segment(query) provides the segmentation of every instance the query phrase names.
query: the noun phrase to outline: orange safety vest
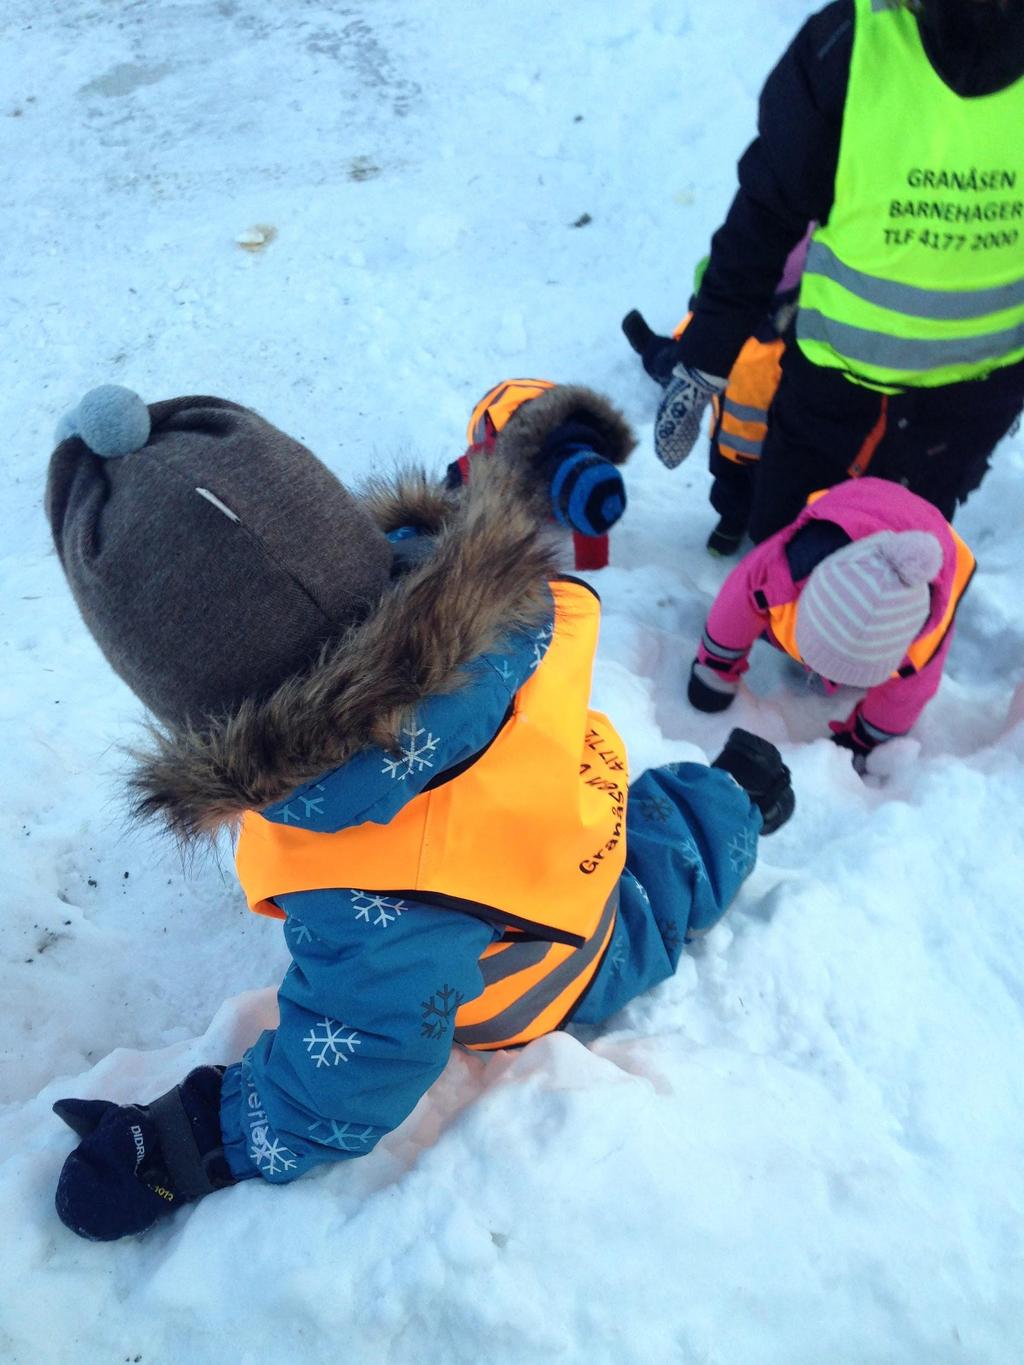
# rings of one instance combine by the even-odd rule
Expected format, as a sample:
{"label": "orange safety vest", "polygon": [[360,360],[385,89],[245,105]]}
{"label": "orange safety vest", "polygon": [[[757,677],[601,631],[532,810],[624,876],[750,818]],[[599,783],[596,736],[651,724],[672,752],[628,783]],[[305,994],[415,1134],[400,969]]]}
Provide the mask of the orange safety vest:
{"label": "orange safety vest", "polygon": [[[950,524],[948,528],[953,539],[956,553],[956,563],[949,598],[940,620],[930,630],[914,639],[907,651],[907,663],[902,664],[891,677],[906,677],[920,671],[936,654],[952,625],[957,607],[972,578],[976,564],[974,554]],[[781,648],[798,662],[803,662],[796,641],[796,632],[799,602],[799,596],[792,601],[768,607],[772,635]],[[808,506],[822,497],[829,490],[819,490],[808,497]]]}
{"label": "orange safety vest", "polygon": [[[752,335],[744,344],[730,372],[725,392],[712,398],[712,434],[723,457],[737,464],[751,465],[760,459],[763,443],[767,433],[768,412],[781,379],[781,361],[786,345],[780,337],[765,343]],[[692,316],[689,312],[672,334],[677,338],[682,335]]]}
{"label": "orange safety vest", "polygon": [[600,612],[597,598],[584,583],[566,579],[551,583],[555,609],[552,639],[537,669],[515,696],[511,715],[493,741],[469,766],[413,798],[385,825],[369,822],[331,834],[271,822],[254,811],[244,815],[235,864],[251,910],[284,919],[272,898],[293,892],[342,887],[430,900],[465,910],[501,927],[505,937],[486,948],[481,960],[485,991],[457,1011],[455,1038],[470,1047],[488,1049],[526,1042],[560,1026],[593,978],[614,928],[618,884],[625,862],[625,818],[628,778],[624,745],[607,718],[588,706]]}

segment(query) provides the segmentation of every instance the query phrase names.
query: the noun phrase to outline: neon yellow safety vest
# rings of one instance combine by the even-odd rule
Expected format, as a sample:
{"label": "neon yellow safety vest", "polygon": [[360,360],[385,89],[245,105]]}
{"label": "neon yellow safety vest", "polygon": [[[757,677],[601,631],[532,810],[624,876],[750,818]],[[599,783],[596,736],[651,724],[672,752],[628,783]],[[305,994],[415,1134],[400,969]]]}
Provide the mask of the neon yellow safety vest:
{"label": "neon yellow safety vest", "polygon": [[983,376],[1024,357],[1024,77],[996,94],[966,98],[956,95],[934,70],[924,50],[914,14],[885,0],[855,0],[855,32],[830,221],[814,231],[802,281],[796,331],[799,348],[815,364],[843,370],[850,380],[890,393],[904,387],[931,387]]}

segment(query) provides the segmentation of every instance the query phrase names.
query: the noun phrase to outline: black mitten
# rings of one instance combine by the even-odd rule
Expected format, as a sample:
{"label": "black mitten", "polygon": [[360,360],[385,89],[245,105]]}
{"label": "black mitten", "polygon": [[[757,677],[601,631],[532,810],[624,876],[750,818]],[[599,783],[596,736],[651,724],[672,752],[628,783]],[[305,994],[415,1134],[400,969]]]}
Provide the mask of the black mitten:
{"label": "black mitten", "polygon": [[738,728],[732,730],[722,751],[711,766],[727,771],[745,791],[761,812],[763,821],[761,833],[765,835],[773,833],[789,819],[795,808],[795,797],[792,789],[789,770],[783,762],[778,749],[768,741],[750,732]]}
{"label": "black mitten", "polygon": [[864,735],[859,716],[853,729],[843,728],[838,722],[830,722],[831,740],[839,747],[851,752],[853,766],[858,775],[864,775],[869,754],[876,745]]}
{"label": "black mitten", "polygon": [[66,1160],[59,1178],[55,1202],[59,1218],[75,1233],[90,1240],[107,1241],[145,1231],[161,1217],[213,1191],[235,1183],[223,1153],[219,1115],[222,1067],[207,1066],[192,1071],[184,1082],[148,1105],[117,1105],[108,1101],[65,1099],[54,1103],[54,1110],[83,1140]]}
{"label": "black mitten", "polygon": [[622,329],[633,350],[640,356],[643,367],[649,376],[663,388],[667,386],[678,358],[679,344],[675,338],[654,333],[638,310],[633,310],[622,320]]}

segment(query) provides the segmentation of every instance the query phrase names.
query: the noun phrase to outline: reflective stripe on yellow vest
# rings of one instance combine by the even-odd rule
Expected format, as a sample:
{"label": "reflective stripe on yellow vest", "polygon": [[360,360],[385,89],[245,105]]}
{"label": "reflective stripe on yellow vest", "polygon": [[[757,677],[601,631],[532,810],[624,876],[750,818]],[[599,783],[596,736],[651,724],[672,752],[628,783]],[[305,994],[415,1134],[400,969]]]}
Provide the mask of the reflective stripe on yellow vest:
{"label": "reflective stripe on yellow vest", "polygon": [[489,390],[472,410],[467,429],[467,441],[471,446],[481,444],[501,431],[518,407],[554,386],[552,382],[536,379],[516,379],[502,381]]}
{"label": "reflective stripe on yellow vest", "polygon": [[[786,344],[779,338],[765,343],[751,336],[744,344],[730,372],[726,389],[722,396],[715,395],[712,400],[712,434],[723,457],[739,464],[749,464],[759,460],[767,428],[768,411],[781,379],[781,360]],[[689,312],[674,329],[673,336],[679,339],[693,315]]]}
{"label": "reflective stripe on yellow vest", "polygon": [[[952,625],[958,605],[972,578],[976,563],[973,553],[951,525],[947,527],[953,540],[956,553],[956,564],[949,598],[941,618],[931,629],[915,638],[907,649],[906,660],[891,676],[906,677],[920,671],[936,654]],[[797,646],[796,639],[799,599],[799,594],[793,601],[767,607],[772,635],[781,648],[798,662],[804,662]],[[827,490],[820,490],[808,497],[808,505],[818,500]]]}
{"label": "reflective stripe on yellow vest", "polygon": [[816,364],[842,369],[852,381],[891,391],[907,386],[929,387],[983,376],[1024,356],[1024,78],[991,95],[963,99],[946,86],[928,61],[911,8],[878,0],[855,0],[855,29],[832,209],[827,224],[814,231],[801,286],[796,333],[801,350]]}
{"label": "reflective stripe on yellow vest", "polygon": [[331,835],[274,823],[251,811],[244,816],[236,857],[237,872],[251,909],[282,918],[272,898],[292,892],[342,887],[436,901],[479,916],[513,933],[483,954],[485,993],[458,1011],[455,1037],[473,1047],[495,1047],[526,1041],[559,1026],[593,977],[614,925],[618,883],[625,861],[625,816],[628,780],[624,745],[606,717],[587,706],[600,616],[597,599],[584,584],[568,580],[551,583],[555,612],[552,639],[536,671],[516,695],[511,716],[491,744],[471,765],[414,798],[386,825],[367,823]]}

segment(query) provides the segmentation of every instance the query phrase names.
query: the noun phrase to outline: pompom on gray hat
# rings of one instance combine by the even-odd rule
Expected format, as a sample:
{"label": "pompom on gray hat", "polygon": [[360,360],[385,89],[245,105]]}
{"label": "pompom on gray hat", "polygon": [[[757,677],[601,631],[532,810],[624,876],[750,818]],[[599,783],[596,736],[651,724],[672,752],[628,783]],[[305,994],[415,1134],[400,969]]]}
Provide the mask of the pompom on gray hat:
{"label": "pompom on gray hat", "polygon": [[896,532],[887,530],[860,539],[827,556],[812,572],[799,597],[795,635],[797,648],[808,667],[832,682],[866,688],[880,685],[900,666],[909,648],[929,618],[931,597],[929,584],[939,576],[943,561],[942,547],[934,535],[921,531]]}
{"label": "pompom on gray hat", "polygon": [[147,405],[131,390],[109,385],[90,391],[59,423],[47,481],[46,508],[60,560],[83,618],[115,671],[158,718],[173,727],[203,726],[205,720],[230,713],[246,699],[263,697],[315,660],[321,650],[371,613],[389,582],[392,547],[363,506],[311,452],[252,411],[218,397],[188,396]]}

